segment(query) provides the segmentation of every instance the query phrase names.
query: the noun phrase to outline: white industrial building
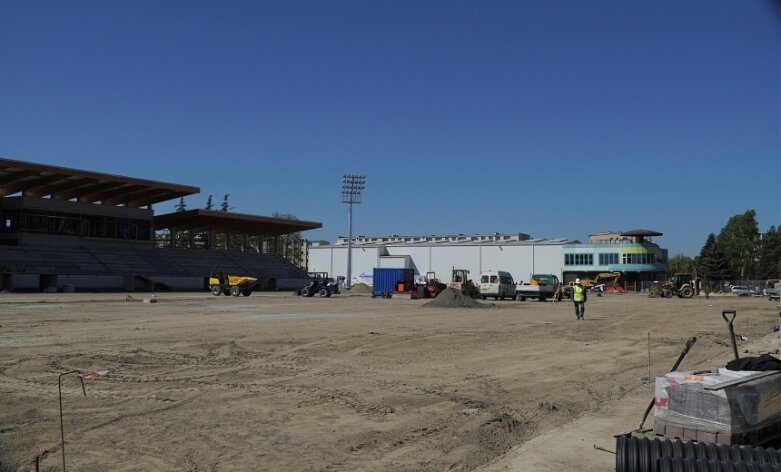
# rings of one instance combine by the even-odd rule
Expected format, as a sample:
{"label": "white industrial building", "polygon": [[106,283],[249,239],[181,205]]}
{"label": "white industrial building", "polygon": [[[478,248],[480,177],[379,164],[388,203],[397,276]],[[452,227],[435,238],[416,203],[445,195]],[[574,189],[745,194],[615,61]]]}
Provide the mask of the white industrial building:
{"label": "white industrial building", "polygon": [[[482,270],[501,270],[510,272],[516,281],[528,281],[533,273],[556,274],[564,282],[603,272],[622,272],[622,283],[635,283],[650,280],[664,279],[667,268],[667,250],[659,247],[651,238],[663,234],[647,230],[635,230],[627,232],[599,233],[591,236],[590,242],[585,244],[573,239],[534,239],[523,233],[506,234],[433,236],[407,236],[357,237],[352,240],[352,266],[353,282],[362,281],[371,282],[362,278],[370,277],[374,268],[413,268],[416,275],[424,276],[433,271],[442,282],[449,282],[453,268],[469,270],[472,280],[478,280]],[[346,238],[340,237],[335,244],[314,243],[308,247],[308,271],[313,272],[327,272],[333,277],[346,276],[348,246]]]}
{"label": "white industrial building", "polygon": [[[562,239],[529,239],[527,235],[498,235],[405,237],[391,236],[376,238],[355,238],[352,247],[352,273],[355,279],[360,279],[359,275],[371,275],[374,268],[414,268],[416,275],[425,275],[429,272],[435,272],[438,278],[444,282],[448,282],[453,268],[469,270],[472,278],[477,280],[482,270],[508,270],[516,281],[529,279],[532,273],[546,273],[561,274],[563,270],[563,248],[565,244],[577,244],[578,240]],[[308,253],[308,267],[311,272],[327,272],[334,277],[346,275],[348,246],[346,240],[341,239],[335,244],[311,246]]]}

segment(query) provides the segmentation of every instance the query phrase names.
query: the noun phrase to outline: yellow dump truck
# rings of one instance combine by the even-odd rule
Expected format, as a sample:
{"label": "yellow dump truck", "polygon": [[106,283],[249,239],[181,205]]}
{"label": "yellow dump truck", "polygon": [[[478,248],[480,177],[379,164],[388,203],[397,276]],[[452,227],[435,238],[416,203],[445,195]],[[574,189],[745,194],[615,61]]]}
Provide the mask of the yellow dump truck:
{"label": "yellow dump truck", "polygon": [[229,275],[219,272],[209,277],[209,288],[214,296],[224,295],[240,296],[238,295],[250,296],[257,283],[257,277]]}

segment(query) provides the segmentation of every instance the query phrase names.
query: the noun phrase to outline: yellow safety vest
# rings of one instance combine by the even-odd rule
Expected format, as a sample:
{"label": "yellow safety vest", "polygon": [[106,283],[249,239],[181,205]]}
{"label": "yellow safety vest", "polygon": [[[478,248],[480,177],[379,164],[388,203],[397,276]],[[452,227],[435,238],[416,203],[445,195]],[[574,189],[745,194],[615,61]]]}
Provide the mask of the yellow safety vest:
{"label": "yellow safety vest", "polygon": [[574,288],[574,292],[573,301],[576,302],[584,302],[585,300],[585,288],[580,285],[575,285]]}

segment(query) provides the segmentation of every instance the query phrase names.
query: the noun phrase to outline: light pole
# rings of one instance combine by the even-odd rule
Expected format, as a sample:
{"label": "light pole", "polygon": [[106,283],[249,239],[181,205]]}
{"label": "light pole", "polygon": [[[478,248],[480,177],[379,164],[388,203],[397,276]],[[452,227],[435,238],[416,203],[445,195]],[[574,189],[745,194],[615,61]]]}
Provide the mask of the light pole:
{"label": "light pole", "polygon": [[352,251],[352,208],[353,204],[361,203],[361,194],[365,187],[366,176],[358,174],[346,174],[343,176],[342,193],[342,202],[347,203],[349,208],[348,225],[348,242],[347,265],[347,274],[345,284],[346,289],[351,288],[351,273]]}

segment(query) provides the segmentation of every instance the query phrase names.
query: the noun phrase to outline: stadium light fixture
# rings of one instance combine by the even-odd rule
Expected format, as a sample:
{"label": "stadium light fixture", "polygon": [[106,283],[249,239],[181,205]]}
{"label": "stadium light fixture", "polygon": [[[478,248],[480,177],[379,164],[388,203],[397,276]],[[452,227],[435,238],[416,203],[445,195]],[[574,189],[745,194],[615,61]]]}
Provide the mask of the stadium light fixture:
{"label": "stadium light fixture", "polygon": [[365,188],[366,175],[360,174],[346,174],[343,176],[342,189],[342,202],[348,204],[348,242],[347,265],[347,274],[345,282],[345,286],[347,289],[351,288],[352,238],[352,211],[353,204],[361,203],[362,199],[362,193]]}

